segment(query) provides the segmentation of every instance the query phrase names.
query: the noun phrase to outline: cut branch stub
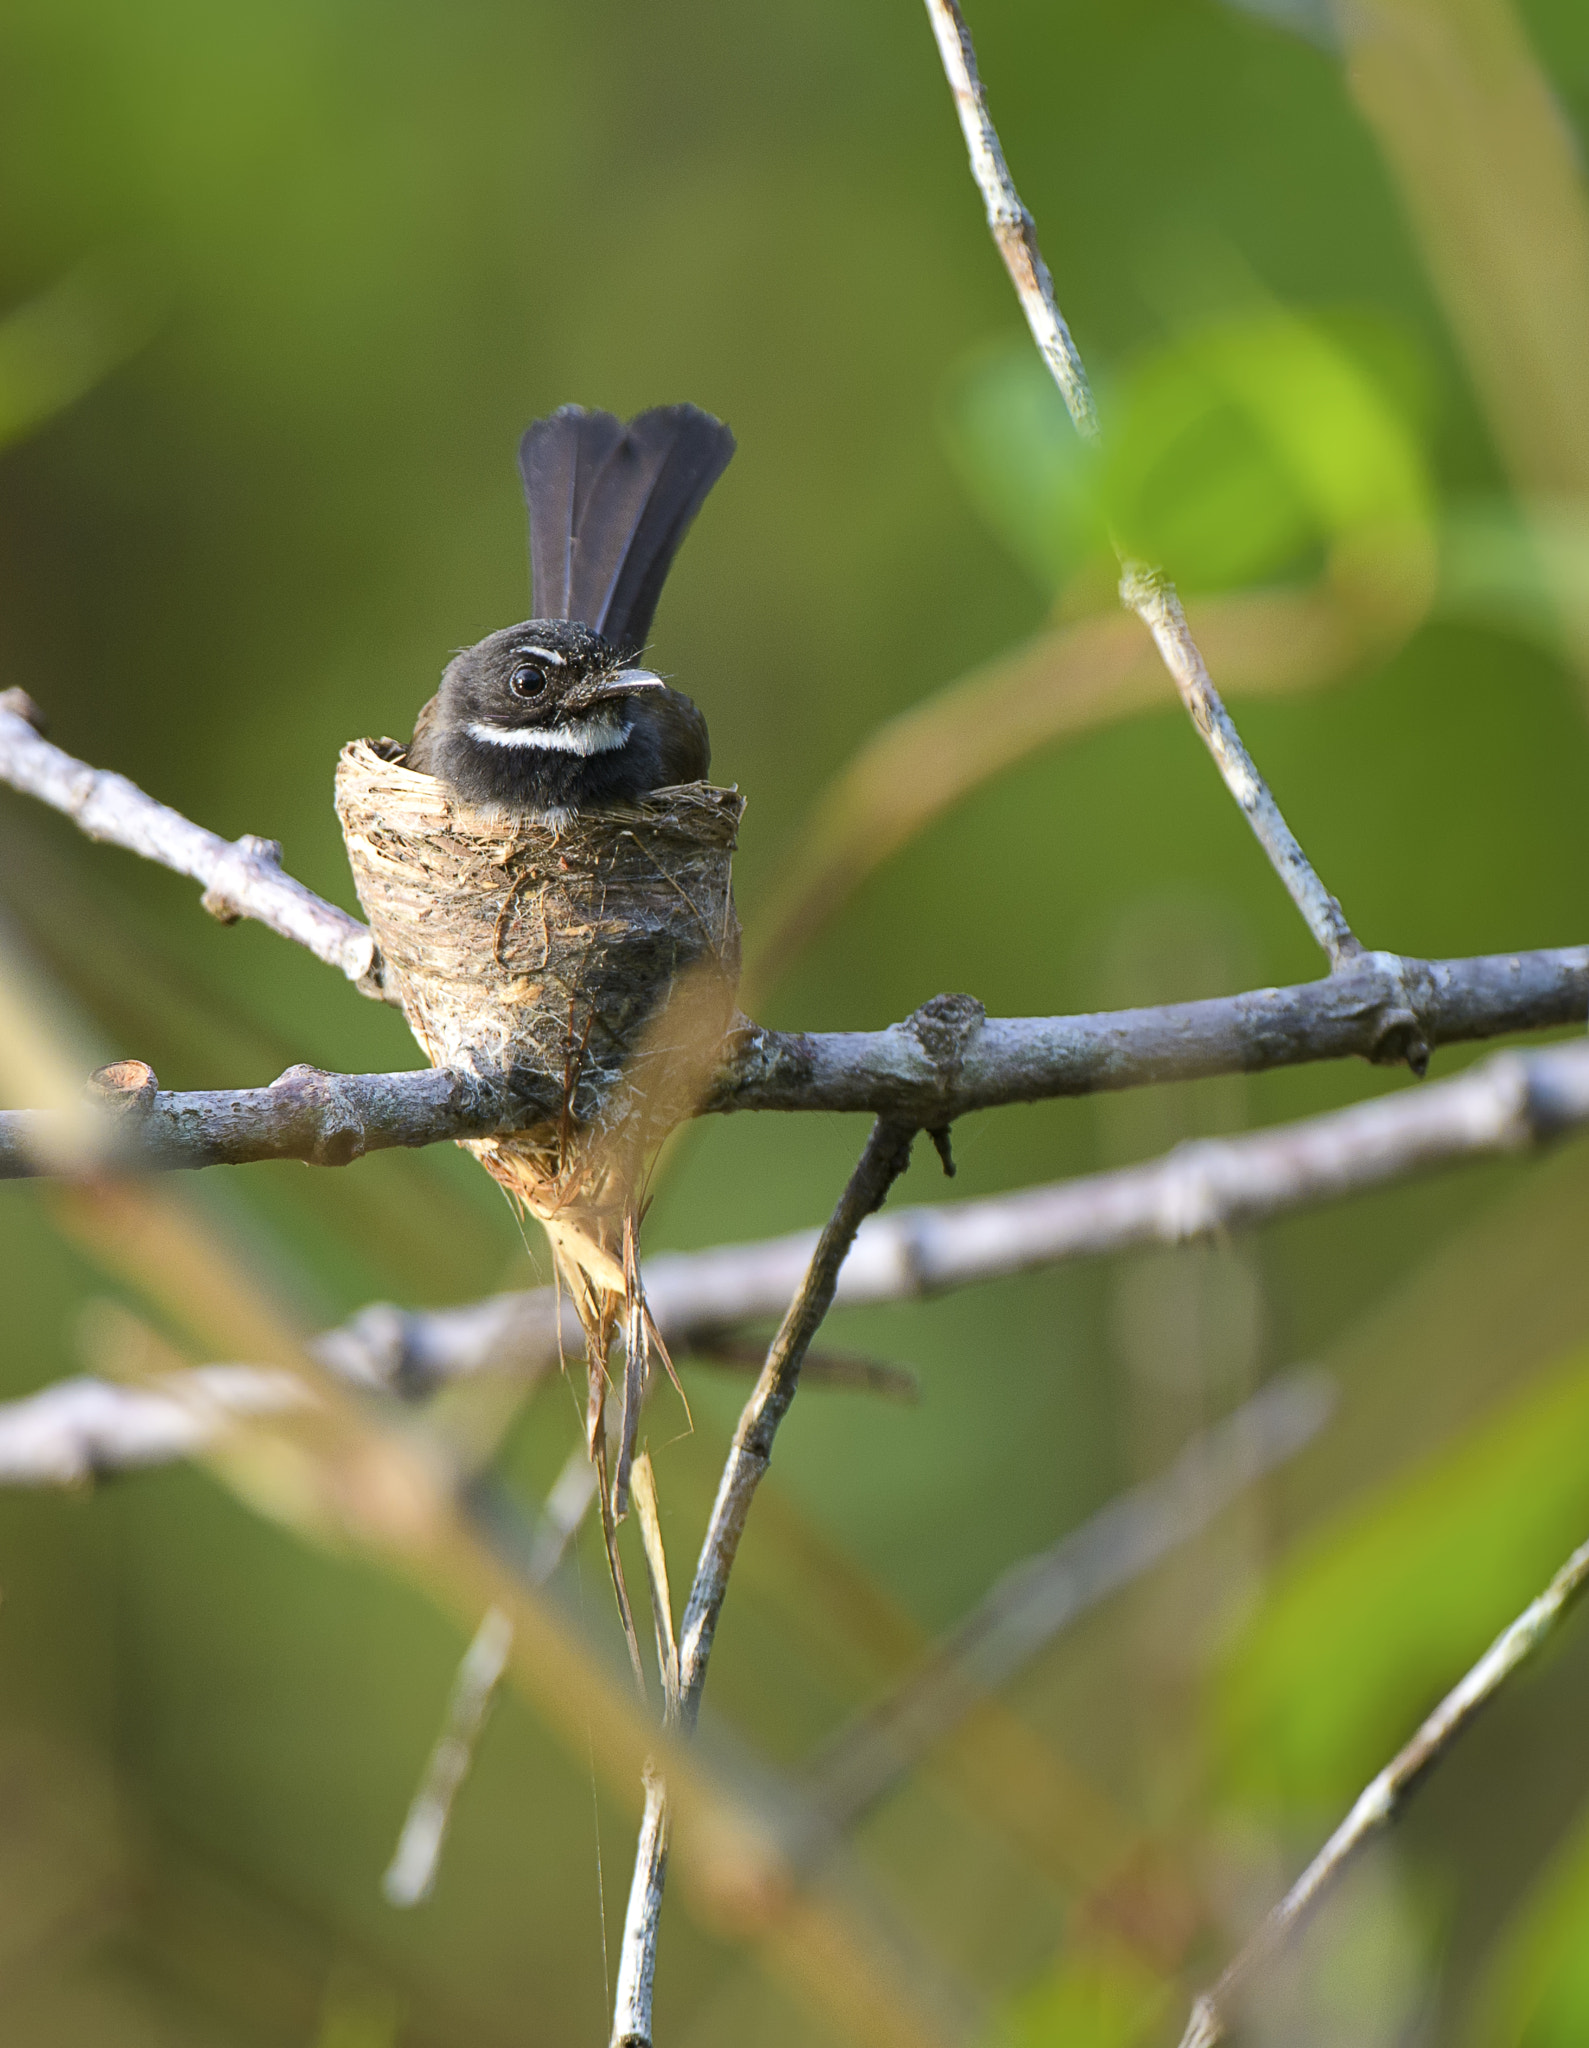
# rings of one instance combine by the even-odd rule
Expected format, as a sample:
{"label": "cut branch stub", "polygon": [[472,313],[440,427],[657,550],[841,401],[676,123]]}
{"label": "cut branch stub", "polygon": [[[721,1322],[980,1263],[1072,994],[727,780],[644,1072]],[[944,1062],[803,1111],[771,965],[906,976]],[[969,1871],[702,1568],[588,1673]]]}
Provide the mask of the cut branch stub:
{"label": "cut branch stub", "polygon": [[432,1063],[500,1077],[562,1107],[559,1115],[515,1134],[466,1141],[490,1174],[544,1224],[589,1342],[594,1396],[617,1318],[625,1305],[624,1224],[633,1217],[646,1164],[669,1129],[697,1108],[716,1069],[734,1013],[741,938],[731,890],[731,861],[743,804],[737,792],[696,783],[658,792],[639,805],[580,812],[559,828],[467,804],[432,777],[408,770],[397,743],[357,741],[343,749],[336,801],[358,893],[411,1029]]}

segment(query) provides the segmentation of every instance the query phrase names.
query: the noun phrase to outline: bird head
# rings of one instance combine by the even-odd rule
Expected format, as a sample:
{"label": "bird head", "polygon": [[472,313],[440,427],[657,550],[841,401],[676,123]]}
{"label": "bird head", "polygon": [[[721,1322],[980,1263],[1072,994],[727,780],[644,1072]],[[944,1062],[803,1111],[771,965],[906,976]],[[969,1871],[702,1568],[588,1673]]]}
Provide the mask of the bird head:
{"label": "bird head", "polygon": [[629,664],[609,642],[579,622],[533,619],[495,633],[457,655],[444,673],[440,693],[442,712],[453,728],[488,746],[536,748],[580,754],[620,745],[625,701],[667,689],[660,676]]}

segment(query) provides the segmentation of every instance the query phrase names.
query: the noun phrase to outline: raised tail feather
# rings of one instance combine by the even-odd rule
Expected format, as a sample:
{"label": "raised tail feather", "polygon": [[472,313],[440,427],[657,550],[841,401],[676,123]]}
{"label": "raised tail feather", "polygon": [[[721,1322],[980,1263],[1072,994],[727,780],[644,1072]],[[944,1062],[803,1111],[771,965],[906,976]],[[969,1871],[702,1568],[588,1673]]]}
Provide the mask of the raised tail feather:
{"label": "raised tail feather", "polygon": [[518,455],[529,512],[535,616],[580,620],[627,654],[638,651],[648,634],[669,567],[687,529],[735,450],[734,436],[725,425],[691,404],[648,409],[625,425],[609,413],[569,405],[526,429]]}

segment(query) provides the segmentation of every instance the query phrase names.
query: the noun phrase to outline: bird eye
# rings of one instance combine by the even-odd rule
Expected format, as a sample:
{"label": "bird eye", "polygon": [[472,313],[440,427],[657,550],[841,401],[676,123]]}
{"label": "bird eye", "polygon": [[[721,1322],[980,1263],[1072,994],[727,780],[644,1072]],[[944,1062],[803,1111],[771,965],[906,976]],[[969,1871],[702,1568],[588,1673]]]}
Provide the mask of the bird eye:
{"label": "bird eye", "polygon": [[526,698],[536,697],[545,690],[547,679],[543,669],[531,663],[520,663],[513,668],[510,677],[510,688],[515,696]]}

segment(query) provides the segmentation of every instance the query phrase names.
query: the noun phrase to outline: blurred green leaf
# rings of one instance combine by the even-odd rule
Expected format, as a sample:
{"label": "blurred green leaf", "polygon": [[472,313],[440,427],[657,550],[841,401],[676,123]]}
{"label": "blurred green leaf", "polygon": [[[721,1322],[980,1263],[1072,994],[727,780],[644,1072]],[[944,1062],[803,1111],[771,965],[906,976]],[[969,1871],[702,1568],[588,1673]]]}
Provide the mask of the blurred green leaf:
{"label": "blurred green leaf", "polygon": [[1418,1722],[1541,1587],[1589,1529],[1589,1354],[1579,1353],[1567,1366],[1304,1544],[1285,1565],[1227,1664],[1221,1694],[1223,1752],[1232,1789],[1300,1804],[1341,1804],[1409,1737]]}
{"label": "blurred green leaf", "polygon": [[1438,608],[1448,615],[1474,619],[1514,631],[1554,653],[1562,649],[1566,624],[1589,617],[1589,509],[1573,501],[1519,507],[1503,500],[1479,501],[1455,508],[1442,523]]}
{"label": "blurred green leaf", "polygon": [[78,266],[43,293],[0,318],[0,449],[26,436],[75,403],[148,338],[154,322],[153,296],[147,281],[123,262],[101,257]]}
{"label": "blurred green leaf", "polygon": [[402,2014],[400,2002],[388,1989],[356,1979],[350,1971],[347,1980],[334,1982],[328,1993],[315,2048],[393,2048],[398,2039]]}
{"label": "blurred green leaf", "polygon": [[1054,592],[1088,557],[1107,552],[1109,536],[1102,516],[1098,454],[1079,437],[1049,372],[1027,342],[1015,347],[1002,345],[976,353],[954,374],[940,407],[940,429],[949,459],[974,506],[1043,588]]}
{"label": "blurred green leaf", "polygon": [[943,406],[943,432],[950,458],[974,503],[1022,562],[1052,591],[1106,549],[1111,528],[1129,553],[1165,564],[1186,589],[1223,589],[1313,567],[1336,550],[1383,549],[1388,537],[1422,534],[1431,522],[1432,493],[1402,366],[1393,383],[1378,374],[1385,347],[1357,350],[1324,327],[1266,306],[1190,329],[1129,366],[1104,410],[1108,430],[1101,455],[1079,442],[1043,364],[1028,349],[979,355],[955,379]]}
{"label": "blurred green leaf", "polygon": [[1319,327],[1277,308],[1214,322],[1187,333],[1136,366],[1125,381],[1104,485],[1111,520],[1130,553],[1165,563],[1188,589],[1228,587],[1296,569],[1317,555],[1398,529],[1425,529],[1431,517],[1432,491],[1413,426],[1374,377]]}
{"label": "blurred green leaf", "polygon": [[1487,1961],[1467,2038],[1478,2048],[1574,2048],[1589,2035],[1589,1815],[1585,1815],[1521,1904]]}

